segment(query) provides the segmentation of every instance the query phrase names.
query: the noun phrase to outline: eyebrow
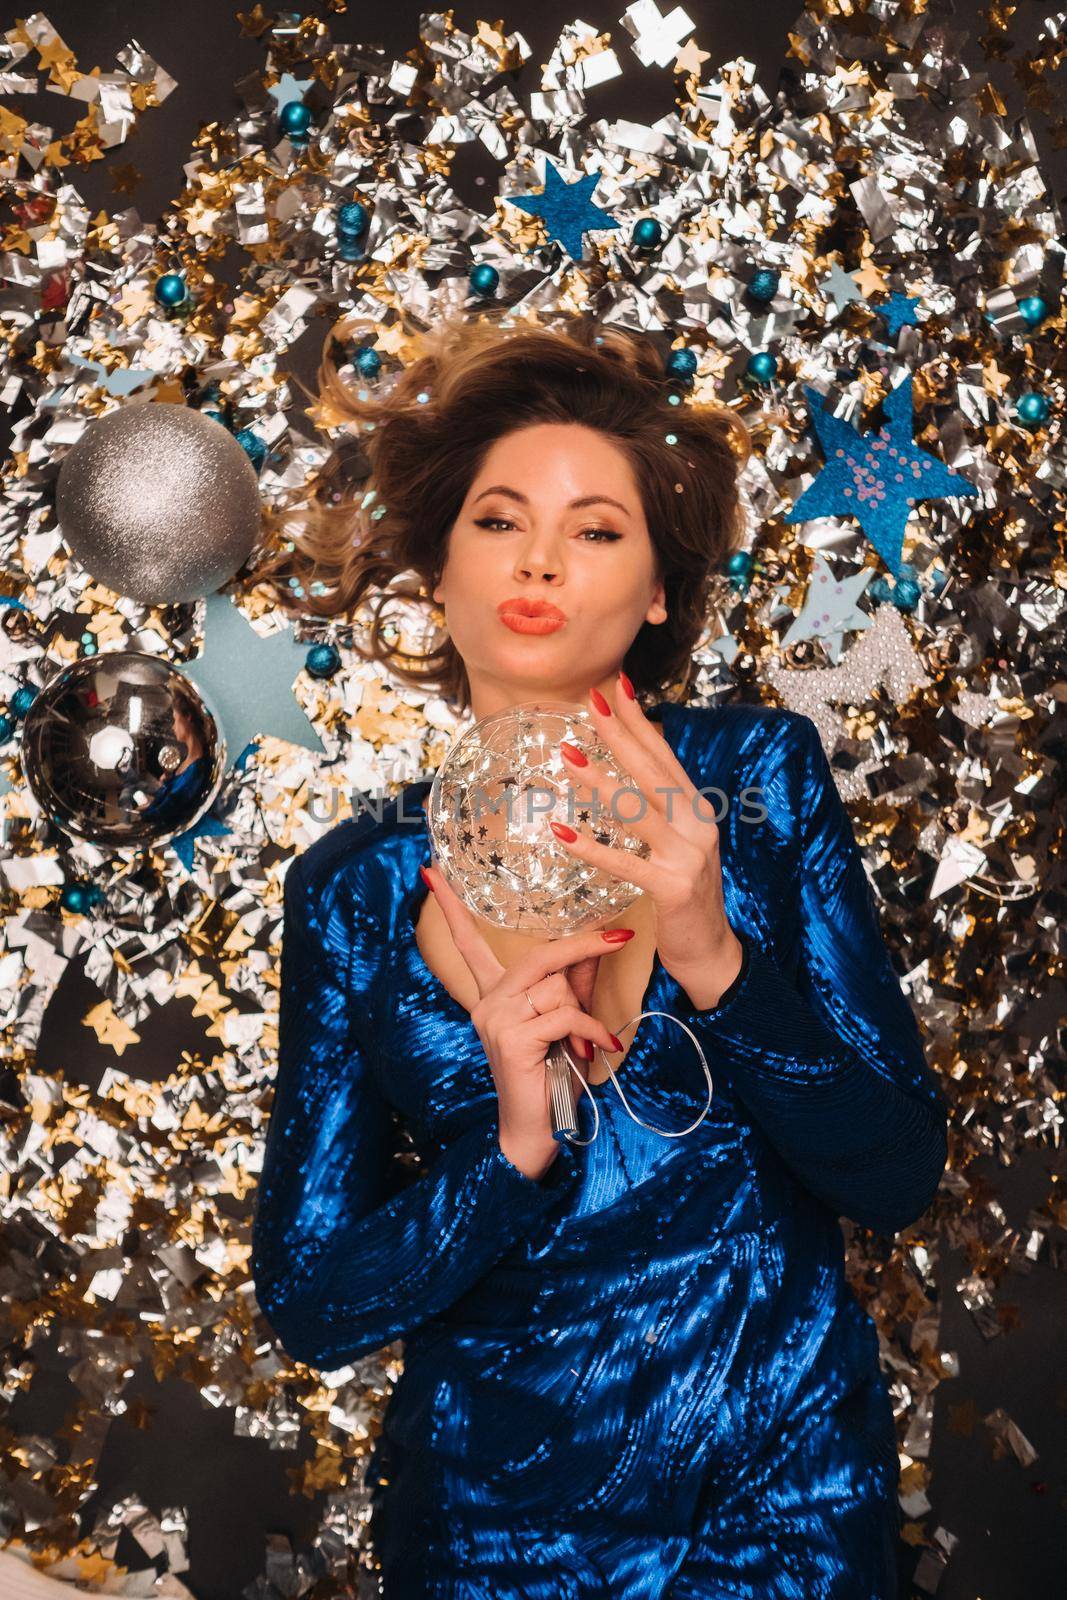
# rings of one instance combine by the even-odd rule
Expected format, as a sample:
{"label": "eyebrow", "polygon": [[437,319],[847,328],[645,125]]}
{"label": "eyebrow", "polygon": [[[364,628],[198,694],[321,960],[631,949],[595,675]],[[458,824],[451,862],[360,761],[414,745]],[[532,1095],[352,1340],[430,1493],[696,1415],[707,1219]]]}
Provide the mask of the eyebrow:
{"label": "eyebrow", "polygon": [[[632,515],[626,506],[609,496],[598,494],[594,494],[572,499],[569,503],[569,508],[580,508],[600,503],[608,504],[614,506],[627,516]],[[476,504],[486,496],[496,493],[510,498],[525,506],[529,505],[528,497],[515,489],[502,485],[496,485],[486,489],[477,496],[472,504]]]}

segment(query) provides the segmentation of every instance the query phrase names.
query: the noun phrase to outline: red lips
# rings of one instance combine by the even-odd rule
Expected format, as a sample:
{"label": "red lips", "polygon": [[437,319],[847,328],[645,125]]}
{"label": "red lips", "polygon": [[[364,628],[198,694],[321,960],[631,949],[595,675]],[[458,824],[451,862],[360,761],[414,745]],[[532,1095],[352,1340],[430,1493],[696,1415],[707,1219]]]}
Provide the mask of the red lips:
{"label": "red lips", "polygon": [[497,608],[501,616],[510,613],[528,617],[547,617],[557,621],[566,621],[566,614],[556,606],[543,599],[532,599],[525,597],[516,597],[501,602]]}

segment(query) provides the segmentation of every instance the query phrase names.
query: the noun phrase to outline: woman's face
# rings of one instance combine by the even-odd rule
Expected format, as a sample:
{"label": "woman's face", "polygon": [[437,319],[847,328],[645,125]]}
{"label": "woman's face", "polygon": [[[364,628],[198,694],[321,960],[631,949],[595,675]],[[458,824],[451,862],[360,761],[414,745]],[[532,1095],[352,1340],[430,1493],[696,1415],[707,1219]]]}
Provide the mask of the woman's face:
{"label": "woman's face", "polygon": [[[449,635],[464,661],[470,683],[472,713],[478,718],[539,695],[582,704],[594,685],[612,702],[617,673],[642,623],[660,624],[666,619],[665,592],[655,573],[655,554],[632,469],[622,451],[598,431],[579,424],[537,424],[509,433],[494,444],[473,481],[449,535],[446,564],[432,598],[444,607]],[[564,619],[533,621],[507,621],[509,602],[548,602]]]}

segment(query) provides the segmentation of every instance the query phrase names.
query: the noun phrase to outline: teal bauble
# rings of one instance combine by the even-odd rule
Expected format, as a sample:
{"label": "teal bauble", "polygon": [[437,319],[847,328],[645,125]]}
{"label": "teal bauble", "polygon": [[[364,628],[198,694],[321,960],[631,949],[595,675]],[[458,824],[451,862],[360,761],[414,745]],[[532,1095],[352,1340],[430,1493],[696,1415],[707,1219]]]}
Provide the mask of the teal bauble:
{"label": "teal bauble", "polygon": [[314,645],[308,650],[305,662],[306,669],[311,676],[317,679],[328,679],[333,677],[341,666],[341,656],[336,646],[327,642],[321,642]]}
{"label": "teal bauble", "polygon": [[896,585],[892,597],[894,603],[900,611],[912,612],[918,603],[921,595],[920,585],[911,577],[900,577]]}
{"label": "teal bauble", "polygon": [[369,214],[365,206],[357,200],[345,203],[339,207],[336,216],[336,225],[338,234],[354,237],[360,236],[366,229],[369,219]]}
{"label": "teal bauble", "polygon": [[1016,404],[1016,416],[1022,425],[1029,428],[1039,427],[1048,420],[1051,409],[1048,399],[1040,391],[1031,391],[1022,395]]}
{"label": "teal bauble", "polygon": [[15,730],[16,724],[15,719],[5,713],[0,713],[0,744],[6,743],[11,737]]}
{"label": "teal bauble", "polygon": [[247,455],[258,475],[266,459],[267,450],[264,442],[251,428],[243,428],[234,433],[234,438]]}
{"label": "teal bauble", "polygon": [[39,691],[31,685],[20,685],[9,698],[10,709],[17,718],[21,719],[25,717],[35,702]]}
{"label": "teal bauble", "polygon": [[85,885],[76,882],[65,885],[61,893],[60,899],[63,909],[80,914],[89,908],[90,898]]}
{"label": "teal bauble", "polygon": [[340,233],[337,244],[337,254],[339,259],[347,263],[353,263],[366,259],[366,252],[358,238]]}
{"label": "teal bauble", "polygon": [[780,275],[777,270],[768,268],[758,268],[748,286],[748,292],[751,297],[758,301],[766,303],[773,299],[777,292],[780,280]]}
{"label": "teal bauble", "polygon": [[302,101],[293,101],[285,104],[280,110],[278,118],[280,129],[294,143],[305,143],[312,120],[312,112]]}
{"label": "teal bauble", "polygon": [[759,383],[770,383],[778,371],[778,359],[768,351],[757,351],[752,354],[747,363],[745,369],[746,376]]}
{"label": "teal bauble", "polygon": [[1036,328],[1048,316],[1049,308],[1045,300],[1039,295],[1032,295],[1025,298],[1018,303],[1018,311],[1030,328]]}
{"label": "teal bauble", "polygon": [[753,564],[753,558],[751,553],[747,551],[734,551],[728,557],[725,564],[725,571],[733,582],[741,584],[747,583],[751,575]]}
{"label": "teal bauble", "polygon": [[354,359],[354,365],[361,375],[368,378],[376,378],[381,370],[381,359],[377,351],[370,347],[364,347],[357,352]]}
{"label": "teal bauble", "polygon": [[697,370],[698,360],[696,353],[692,349],[683,346],[669,351],[665,363],[665,370],[670,377],[686,381],[691,379]]}
{"label": "teal bauble", "polygon": [[661,224],[655,217],[647,217],[639,220],[634,227],[632,234],[632,242],[638,248],[646,251],[655,249],[661,244],[663,237],[663,229]]}
{"label": "teal bauble", "polygon": [[167,309],[172,309],[184,303],[188,296],[188,290],[183,274],[172,272],[161,275],[156,281],[153,292],[157,303]]}
{"label": "teal bauble", "polygon": [[495,293],[499,283],[499,272],[489,263],[479,263],[473,267],[469,275],[469,281],[472,292],[481,296],[488,297]]}

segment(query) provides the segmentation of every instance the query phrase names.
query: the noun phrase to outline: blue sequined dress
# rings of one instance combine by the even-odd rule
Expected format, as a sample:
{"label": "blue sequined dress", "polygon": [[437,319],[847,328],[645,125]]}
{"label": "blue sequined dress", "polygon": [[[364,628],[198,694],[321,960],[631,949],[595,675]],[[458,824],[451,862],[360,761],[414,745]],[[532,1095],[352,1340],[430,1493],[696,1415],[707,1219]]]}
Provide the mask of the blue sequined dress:
{"label": "blue sequined dress", "polygon": [[[430,848],[421,804],[430,781],[408,785],[375,814],[338,824],[291,865],[285,884],[278,1075],[254,1217],[253,1272],[258,1304],[290,1355],[327,1372],[402,1338],[403,1364],[367,1474],[374,1491],[372,1533],[387,1600],[739,1600],[894,1600],[898,1525],[896,1433],[873,1324],[846,1281],[840,1215],[885,1232],[910,1225],[929,1207],[946,1160],[946,1103],[885,945],[859,850],[814,724],[799,712],[764,706],[691,707],[662,701],[650,712],[696,787],[723,790],[729,805],[719,824],[726,912],[746,951],[741,973],[716,1006],[699,1010],[656,959],[640,1010],[678,1015],[699,1037],[715,1082],[712,1110],[688,1138],[665,1139],[630,1120],[611,1081],[593,1087],[602,1118],[598,1139],[584,1148],[565,1145],[542,1181],[525,1176],[499,1150],[493,1076],[468,1014],[424,963],[414,935]],[[684,1129],[706,1104],[707,1084],[690,1037],[665,1017],[645,1016],[618,1074],[633,1113],[657,1128]],[[417,1176],[399,1156],[404,1129],[422,1158]],[[579,1136],[591,1134],[590,1099],[581,1094]]]}

